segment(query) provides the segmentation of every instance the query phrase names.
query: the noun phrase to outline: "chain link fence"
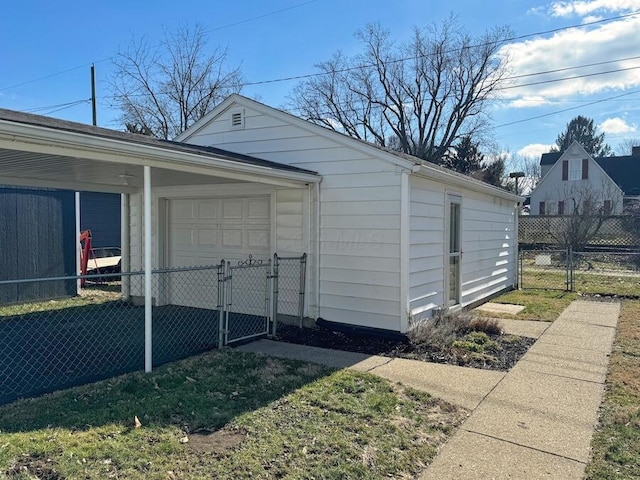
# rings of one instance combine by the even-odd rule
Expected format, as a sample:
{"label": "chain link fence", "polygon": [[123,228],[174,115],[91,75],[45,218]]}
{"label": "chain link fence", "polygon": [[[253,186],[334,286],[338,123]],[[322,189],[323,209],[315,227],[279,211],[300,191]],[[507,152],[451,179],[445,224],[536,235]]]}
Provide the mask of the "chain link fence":
{"label": "chain link fence", "polygon": [[[0,289],[19,290],[26,293],[41,290],[52,291],[46,283],[53,282],[62,288],[59,299],[0,306],[0,405],[22,397],[31,396],[111,377],[124,373],[145,369],[145,272],[123,272],[116,276],[112,274],[4,281],[0,282]],[[276,255],[272,261],[247,260],[236,265],[222,261],[217,265],[200,267],[158,270],[152,272],[152,362],[154,367],[240,341],[275,333],[276,326],[272,319],[281,309],[303,315],[306,256],[281,258]],[[284,294],[282,306],[278,302],[278,269],[283,273]],[[86,279],[86,288],[77,289],[80,278]]]}
{"label": "chain link fence", "polygon": [[640,249],[640,228],[638,228],[638,219],[633,216],[624,215],[618,216],[574,216],[554,215],[532,216],[525,215],[519,217],[519,243],[522,247],[534,249],[555,248],[560,244],[565,244],[569,242],[575,246],[575,241],[587,248],[632,249]]}
{"label": "chain link fence", "polygon": [[306,274],[307,257],[304,253],[301,257],[283,257],[275,256],[275,264],[274,297],[277,303],[277,320],[274,328],[277,328],[277,323],[283,323],[303,327],[304,314]]}
{"label": "chain link fence", "polygon": [[519,287],[531,289],[567,290],[570,284],[569,269],[569,260],[568,250],[564,249],[542,249],[538,250],[519,250]]}
{"label": "chain link fence", "polygon": [[627,296],[640,297],[640,251],[590,251],[588,252],[572,252],[571,265],[571,279],[570,290],[589,294]]}

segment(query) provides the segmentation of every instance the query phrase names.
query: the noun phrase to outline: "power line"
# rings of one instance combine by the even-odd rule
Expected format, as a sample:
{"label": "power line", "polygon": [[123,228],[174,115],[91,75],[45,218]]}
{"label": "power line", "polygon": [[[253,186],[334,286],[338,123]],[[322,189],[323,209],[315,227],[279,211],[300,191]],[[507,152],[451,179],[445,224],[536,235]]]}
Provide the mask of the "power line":
{"label": "power line", "polygon": [[639,66],[610,70],[606,71],[572,76],[555,79],[544,80],[536,82],[527,83],[523,84],[506,86],[502,87],[498,87],[494,90],[505,90],[517,88],[521,88],[531,86],[553,83],[570,80],[585,78],[620,72],[633,70],[640,69],[640,66]]}
{"label": "power line", "polygon": [[613,100],[634,94],[640,93],[640,90],[634,90],[636,91],[626,92],[626,93],[610,97],[591,102],[578,106],[559,110],[552,112],[510,122],[498,125],[493,128],[500,128],[517,124],[526,122],[537,119],[555,115],[561,113],[574,110],[601,103]]}
{"label": "power line", "polygon": [[89,101],[92,99],[81,99],[73,101],[59,104],[57,104],[44,106],[27,109],[21,111],[25,113],[37,113],[49,110],[58,111],[54,109],[60,109],[69,108]]}
{"label": "power line", "polygon": [[[494,90],[505,90],[558,82],[615,73],[640,69],[640,66],[634,66],[625,68],[609,70],[572,76],[514,85],[510,85],[498,87]],[[556,72],[580,69],[594,66],[631,60],[640,58],[640,56],[635,56],[614,60],[581,65],[553,70],[549,70],[520,75],[504,77],[504,81],[515,79],[536,76],[545,75]],[[144,97],[148,93],[135,93],[131,94],[122,94],[106,95],[99,98],[110,99],[114,100],[126,97]],[[241,88],[255,83],[240,83],[229,86],[232,88]],[[164,91],[158,91],[153,94],[160,95],[172,95],[172,92]],[[195,89],[194,92],[205,92],[211,90],[208,88],[203,88],[199,89]]]}
{"label": "power line", "polygon": [[[208,33],[217,31],[247,23],[305,6],[319,1],[321,0],[308,0],[308,1],[283,8],[235,22],[223,25],[219,27],[204,30],[203,32]],[[2,91],[20,87],[26,85],[51,78],[78,70],[97,63],[102,63],[113,59],[115,56],[110,56],[91,62],[40,77],[5,87],[0,89]],[[161,44],[155,45],[160,46]]]}
{"label": "power line", "polygon": [[[640,15],[640,11],[639,11],[580,24],[576,24],[559,28],[511,37],[502,40],[498,40],[470,46],[462,48],[479,48],[493,45],[499,43],[505,43],[512,42],[536,36],[545,35],[571,29],[594,25],[635,16]],[[285,77],[252,82],[243,83],[242,86],[252,86],[298,80],[302,80],[327,75],[339,73],[344,73],[363,68],[373,68],[376,64],[369,64],[322,72]],[[429,57],[426,55],[416,55],[418,56],[407,57],[394,60],[387,63],[397,63]],[[454,53],[461,49],[452,49],[452,50],[441,52],[442,54]]]}

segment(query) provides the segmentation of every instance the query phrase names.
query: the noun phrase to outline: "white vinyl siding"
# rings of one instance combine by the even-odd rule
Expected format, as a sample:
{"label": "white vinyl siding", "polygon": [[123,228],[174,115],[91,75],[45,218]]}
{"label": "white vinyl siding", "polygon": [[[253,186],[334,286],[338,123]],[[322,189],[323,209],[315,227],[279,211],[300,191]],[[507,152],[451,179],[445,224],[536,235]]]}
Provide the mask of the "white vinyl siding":
{"label": "white vinyl siding", "polygon": [[461,305],[466,306],[494,293],[513,286],[515,277],[515,244],[517,237],[514,231],[514,203],[462,189],[448,190],[445,185],[422,177],[412,176],[410,180],[410,198],[409,299],[411,317],[415,320],[430,317],[432,309],[446,305],[445,293],[448,263],[445,226],[445,209],[448,192],[461,198],[461,225],[462,253],[460,270],[461,284]]}
{"label": "white vinyl siding", "polygon": [[[362,152],[249,108],[245,108],[245,125],[243,130],[229,130],[229,111],[222,113],[188,139],[189,143],[211,146],[316,171],[322,176],[321,189],[320,232],[315,232],[315,218],[307,214],[313,241],[319,238],[321,263],[319,267],[320,308],[315,310],[317,315],[327,320],[384,329],[400,330],[400,281],[400,204],[401,176],[390,163],[370,157]],[[283,200],[282,211],[276,206],[276,223],[278,232],[285,231],[293,238],[290,243],[283,243],[277,232],[276,250],[299,254],[306,250],[295,251],[295,230],[302,220]],[[315,275],[313,262],[314,256],[310,255],[309,273]],[[305,211],[313,212],[316,206],[314,202],[305,206]],[[309,292],[308,301],[313,302],[314,292]],[[281,213],[288,215],[288,219],[281,218]],[[307,284],[312,288],[315,282],[311,281]]]}
{"label": "white vinyl siding", "polygon": [[445,272],[444,268],[445,240],[444,220],[445,216],[445,187],[441,184],[422,177],[412,176],[410,180],[410,217],[409,262],[409,303],[411,316],[416,320],[431,315],[430,311],[434,308],[444,305],[444,284]]}
{"label": "white vinyl siding", "polygon": [[462,282],[461,305],[468,305],[514,285],[515,281],[517,234],[515,230],[515,204],[486,195],[468,192],[463,203],[462,224],[462,253],[461,276]]}

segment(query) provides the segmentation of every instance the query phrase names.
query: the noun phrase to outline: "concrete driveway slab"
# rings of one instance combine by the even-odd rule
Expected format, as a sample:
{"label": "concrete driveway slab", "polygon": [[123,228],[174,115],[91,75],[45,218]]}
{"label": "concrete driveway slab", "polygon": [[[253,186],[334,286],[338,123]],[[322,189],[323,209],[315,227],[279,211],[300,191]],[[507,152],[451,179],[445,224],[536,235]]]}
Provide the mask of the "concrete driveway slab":
{"label": "concrete driveway slab", "polygon": [[474,310],[484,313],[494,313],[516,315],[526,308],[521,305],[495,303],[491,302],[487,302],[479,306]]}
{"label": "concrete driveway slab", "polygon": [[237,347],[237,350],[241,351],[264,354],[264,355],[310,362],[337,368],[348,368],[360,371],[369,371],[378,366],[383,365],[391,361],[391,359],[387,357],[367,355],[359,353],[325,349],[316,347],[280,342],[269,340],[261,340]]}
{"label": "concrete driveway slab", "polygon": [[597,413],[605,386],[600,384],[551,375],[532,372],[521,369],[504,379],[491,393],[464,424],[465,429],[546,452],[557,454],[581,462],[587,462],[589,458],[591,436],[597,419]]}
{"label": "concrete driveway slab", "polygon": [[513,370],[524,369],[535,372],[542,373],[598,383],[604,383],[608,367],[609,355],[604,352],[576,348],[564,345],[558,345],[551,343],[537,342],[518,363]]}
{"label": "concrete driveway slab", "polygon": [[500,319],[500,323],[502,324],[505,333],[509,334],[534,338],[539,338],[551,324],[550,322],[534,321],[507,319]]}
{"label": "concrete driveway slab", "polygon": [[471,432],[460,430],[450,439],[430,466],[419,478],[419,480],[452,480],[475,479],[520,479],[524,480],[579,479],[583,477],[585,465],[556,455],[542,452]]}
{"label": "concrete driveway slab", "polygon": [[612,342],[615,336],[615,328],[611,327],[595,325],[589,325],[576,322],[566,321],[558,322],[557,320],[550,326],[542,337],[537,341],[552,343],[558,345],[565,345],[580,349],[591,350],[607,353],[611,351]]}
{"label": "concrete driveway slab", "polygon": [[498,383],[505,376],[507,372],[484,370],[432,363],[397,358],[386,364],[374,368],[371,373],[425,392],[454,404],[470,409],[474,409]]}

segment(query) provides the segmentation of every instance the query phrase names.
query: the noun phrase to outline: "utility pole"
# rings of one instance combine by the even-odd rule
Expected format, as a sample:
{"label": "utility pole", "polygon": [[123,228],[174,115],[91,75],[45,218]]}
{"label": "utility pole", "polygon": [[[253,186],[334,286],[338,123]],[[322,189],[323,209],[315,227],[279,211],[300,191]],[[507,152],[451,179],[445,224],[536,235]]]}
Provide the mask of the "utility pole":
{"label": "utility pole", "polygon": [[95,75],[95,67],[93,63],[91,66],[91,90],[92,112],[92,124],[97,127],[97,117],[96,98]]}

